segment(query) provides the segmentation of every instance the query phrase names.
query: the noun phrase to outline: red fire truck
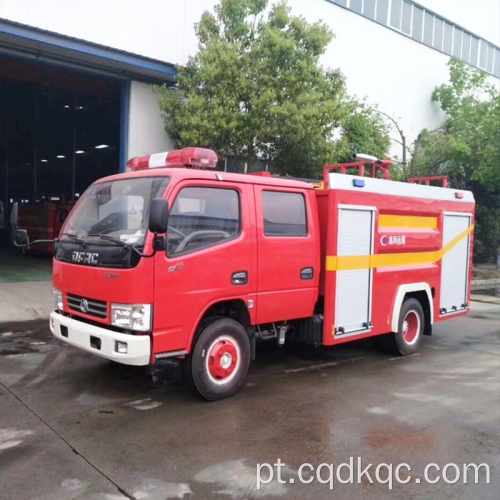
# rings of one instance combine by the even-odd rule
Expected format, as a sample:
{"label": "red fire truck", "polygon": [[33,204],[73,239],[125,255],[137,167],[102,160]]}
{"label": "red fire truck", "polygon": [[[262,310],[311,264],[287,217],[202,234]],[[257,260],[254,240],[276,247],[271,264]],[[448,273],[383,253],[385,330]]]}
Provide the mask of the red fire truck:
{"label": "red fire truck", "polygon": [[[316,189],[311,183],[261,174],[253,175],[214,171],[218,156],[211,150],[192,148],[133,159],[128,164],[128,172],[101,179],[88,188],[68,217],[56,243],[54,269],[56,308],[49,319],[52,333],[62,341],[109,360],[130,365],[147,365],[167,357],[181,360],[192,385],[206,400],[217,400],[234,394],[242,385],[255,352],[256,338],[328,346],[371,337],[392,346],[401,355],[413,354],[436,322],[466,315],[469,306],[475,201],[471,192],[388,180],[389,163],[362,156],[353,164],[325,167],[323,181]],[[348,168],[357,168],[357,175],[347,175]],[[26,237],[17,234],[18,244]]]}

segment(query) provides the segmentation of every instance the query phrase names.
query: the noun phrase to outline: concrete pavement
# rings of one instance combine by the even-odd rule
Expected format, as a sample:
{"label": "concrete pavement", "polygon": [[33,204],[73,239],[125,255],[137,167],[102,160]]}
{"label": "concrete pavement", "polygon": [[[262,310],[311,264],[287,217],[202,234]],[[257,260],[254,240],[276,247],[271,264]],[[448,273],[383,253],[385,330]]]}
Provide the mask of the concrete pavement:
{"label": "concrete pavement", "polygon": [[[185,389],[175,367],[165,363],[152,368],[128,368],[104,362],[52,340],[45,321],[31,323],[29,328],[14,325],[0,336],[0,500],[115,500],[133,498],[139,500],[192,499],[332,499],[392,498],[409,499],[497,499],[500,486],[500,305],[474,302],[470,317],[437,325],[434,336],[426,339],[419,354],[405,358],[379,353],[366,341],[332,349],[300,352],[261,347],[244,390],[231,399],[215,403],[205,403]],[[301,464],[342,463],[351,457],[362,457],[364,463],[408,463],[413,469],[411,483],[394,486],[392,493],[383,485],[369,483],[366,479],[360,485],[336,484],[334,493],[316,480],[307,485],[298,483],[297,472]],[[433,462],[442,466],[448,463],[487,463],[491,468],[491,484],[459,484],[426,484],[422,476],[426,464]],[[256,490],[255,472],[257,463],[274,463],[279,457],[287,466],[282,475],[288,484],[279,484],[276,479],[261,491]]]}
{"label": "concrete pavement", "polygon": [[2,324],[6,323],[28,321],[39,319],[43,319],[47,321],[50,313],[54,307],[54,302],[51,281],[42,281],[38,282],[10,283],[0,283],[0,330]]}

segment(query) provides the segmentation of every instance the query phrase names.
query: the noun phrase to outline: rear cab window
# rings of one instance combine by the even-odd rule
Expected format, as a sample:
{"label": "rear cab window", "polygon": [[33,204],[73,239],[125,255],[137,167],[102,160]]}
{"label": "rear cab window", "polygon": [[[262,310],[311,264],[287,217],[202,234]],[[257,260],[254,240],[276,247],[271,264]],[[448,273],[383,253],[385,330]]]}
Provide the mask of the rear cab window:
{"label": "rear cab window", "polygon": [[299,237],[308,235],[306,204],[305,199],[303,194],[290,192],[263,190],[262,196],[264,223],[264,232],[265,236],[274,237],[292,236]]}

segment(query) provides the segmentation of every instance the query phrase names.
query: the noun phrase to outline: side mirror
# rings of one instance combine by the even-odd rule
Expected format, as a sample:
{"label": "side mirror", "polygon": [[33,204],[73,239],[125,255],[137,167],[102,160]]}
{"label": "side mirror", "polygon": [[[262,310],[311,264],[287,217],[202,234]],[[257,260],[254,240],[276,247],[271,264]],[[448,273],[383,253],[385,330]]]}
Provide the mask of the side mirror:
{"label": "side mirror", "polygon": [[157,198],[152,200],[150,205],[148,227],[151,232],[156,233],[165,233],[168,227],[169,211],[168,200],[164,199]]}
{"label": "side mirror", "polygon": [[10,217],[10,222],[12,229],[16,230],[18,227],[18,202],[17,202],[13,204],[13,205]]}
{"label": "side mirror", "polygon": [[13,242],[15,246],[19,246],[23,247],[29,245],[29,239],[27,231],[23,229],[14,229],[12,235],[13,233]]}

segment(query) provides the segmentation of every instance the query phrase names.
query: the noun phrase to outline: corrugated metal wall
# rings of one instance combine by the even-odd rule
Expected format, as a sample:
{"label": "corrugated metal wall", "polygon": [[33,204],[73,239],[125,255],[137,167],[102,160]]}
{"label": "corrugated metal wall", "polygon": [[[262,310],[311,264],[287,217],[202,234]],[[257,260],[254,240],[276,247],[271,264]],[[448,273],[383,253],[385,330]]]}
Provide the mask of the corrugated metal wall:
{"label": "corrugated metal wall", "polygon": [[[448,80],[447,56],[325,0],[287,0],[294,13],[304,15],[310,22],[322,19],[329,24],[336,36],[323,60],[325,66],[340,68],[347,78],[349,93],[364,97],[397,120],[411,143],[422,128],[436,128],[445,118],[437,105],[429,99],[434,88]],[[200,19],[203,10],[211,10],[218,1],[210,0],[0,0],[0,17],[123,50],[177,64],[185,63],[189,55],[196,53],[197,45],[193,24]],[[497,0],[480,0],[481,7],[488,8]],[[393,153],[400,156],[401,148],[395,145]],[[470,0],[453,0],[457,4],[470,3]],[[426,0],[425,5],[432,8],[432,0]],[[496,35],[491,38],[494,43]]]}

